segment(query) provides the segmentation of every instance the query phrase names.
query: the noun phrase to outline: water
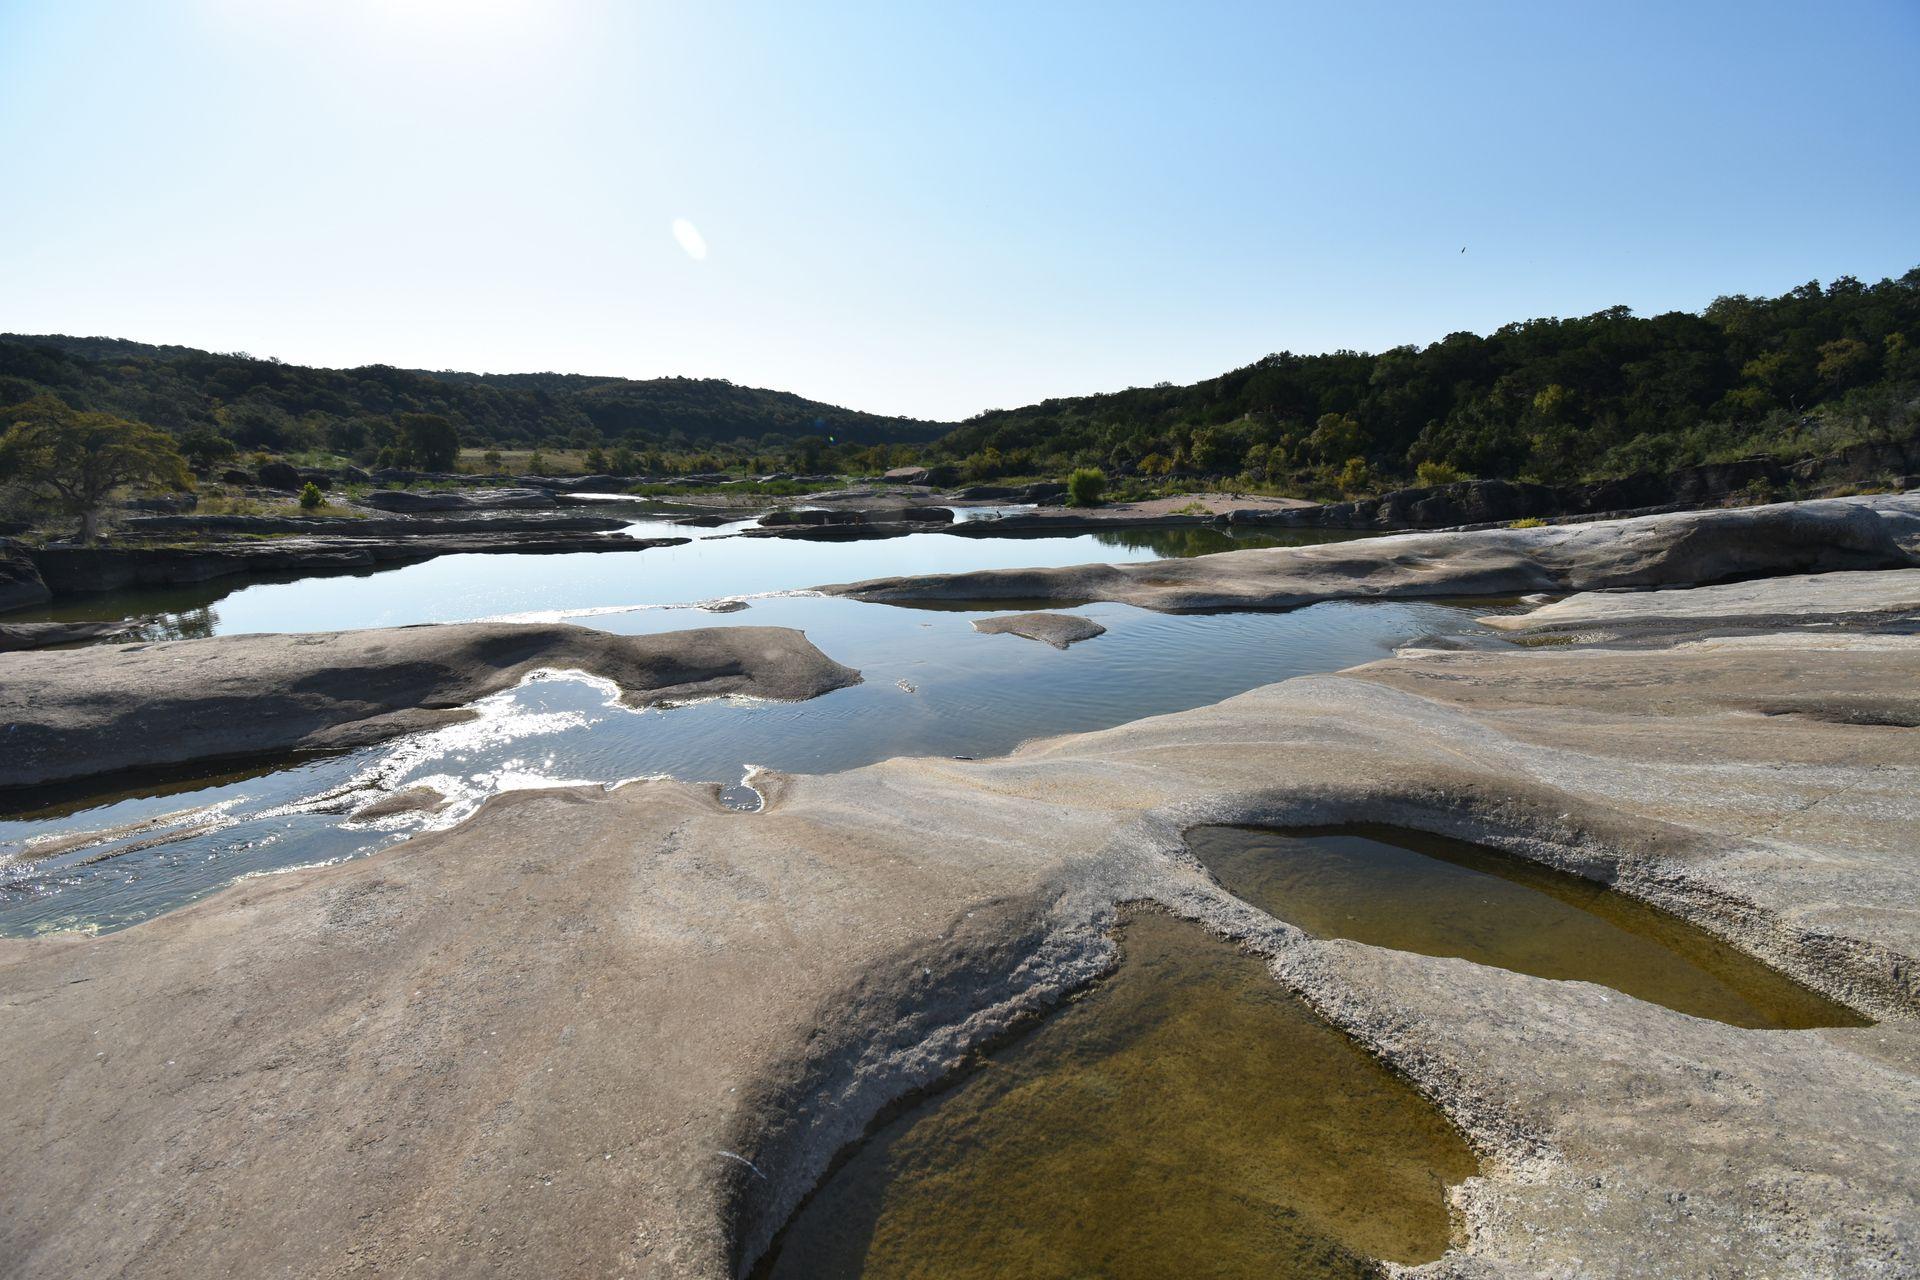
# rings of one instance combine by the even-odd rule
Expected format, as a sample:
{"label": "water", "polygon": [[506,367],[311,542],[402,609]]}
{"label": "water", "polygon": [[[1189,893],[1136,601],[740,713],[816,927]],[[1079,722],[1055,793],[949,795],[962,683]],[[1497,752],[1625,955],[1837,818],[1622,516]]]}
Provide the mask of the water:
{"label": "water", "polygon": [[1122,530],[1061,537],[970,538],[935,532],[867,542],[829,543],[731,536],[752,522],[707,529],[677,525],[636,507],[627,533],[635,538],[689,537],[691,544],[629,553],[576,553],[556,555],[458,555],[362,572],[320,576],[236,577],[158,589],[139,589],[68,598],[45,607],[7,613],[7,621],[73,621],[158,615],[151,638],[183,638],[217,634],[353,629],[527,614],[554,615],[606,607],[687,603],[723,596],[744,596],[901,574],[1151,560],[1234,548],[1309,544],[1360,536],[1336,531],[1278,530],[1242,535],[1212,529]]}
{"label": "water", "polygon": [[1189,847],[1230,893],[1311,933],[1435,956],[1452,956],[1540,977],[1593,982],[1678,1011],[1743,1027],[1786,1028],[1864,1025],[1866,1020],[1675,917],[1628,898],[1595,882],[1482,848],[1422,833],[1370,827],[1283,832],[1235,827],[1202,827],[1188,833]]}
{"label": "water", "polygon": [[[1287,613],[1164,615],[1109,603],[1075,609],[1108,627],[1107,634],[1064,651],[1020,637],[975,633],[970,619],[1005,610],[911,610],[828,597],[774,595],[731,614],[670,607],[595,613],[580,620],[616,632],[643,633],[699,626],[780,625],[801,629],[828,655],[863,671],[864,683],[798,704],[729,700],[639,712],[619,706],[599,682],[547,677],[480,702],[481,719],[341,755],[234,776],[231,768],[146,780],[122,794],[38,791],[11,796],[12,814],[0,807],[0,934],[121,927],[219,888],[237,877],[366,852],[427,826],[458,821],[496,790],[561,782],[609,783],[649,775],[736,785],[751,764],[793,772],[832,772],[906,754],[999,756],[1032,737],[1089,730],[1201,705],[1280,679],[1372,661],[1424,633],[1474,630],[1473,609],[1425,602],[1329,603]],[[400,815],[369,828],[348,823],[349,811],[394,790],[432,784],[453,802],[437,815]],[[153,829],[49,857],[25,858],[31,841],[117,827],[166,815],[184,838],[155,846]],[[147,845],[116,857],[100,856],[124,845]]]}
{"label": "water", "polygon": [[1474,1174],[1474,1160],[1459,1135],[1414,1091],[1279,987],[1261,963],[1187,923],[1147,912],[1125,926],[1120,964],[1112,976],[985,1059],[953,1085],[911,1107],[869,1136],[798,1211],[757,1273],[775,1280],[1055,1278],[1356,1277],[1374,1274],[1368,1258],[1414,1264],[1440,1257],[1450,1241],[1445,1188]]}

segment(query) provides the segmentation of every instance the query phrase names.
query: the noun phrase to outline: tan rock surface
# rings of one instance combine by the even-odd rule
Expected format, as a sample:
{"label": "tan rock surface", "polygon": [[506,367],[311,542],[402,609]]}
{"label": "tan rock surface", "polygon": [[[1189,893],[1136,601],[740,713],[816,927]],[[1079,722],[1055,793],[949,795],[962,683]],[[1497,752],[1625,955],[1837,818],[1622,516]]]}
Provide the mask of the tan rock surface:
{"label": "tan rock surface", "polygon": [[[829,777],[763,777],[764,813],[729,813],[704,788],[670,783],[504,794],[463,826],[338,866],[254,880],[118,935],[0,943],[2,1256],[16,1275],[339,1274],[725,1276],[751,1260],[840,1148],[890,1099],[940,1078],[964,1049],[1103,970],[1117,903],[1151,899],[1268,955],[1275,974],[1441,1104],[1485,1155],[1484,1173],[1459,1190],[1468,1236],[1430,1275],[1904,1275],[1920,1269],[1919,951],[1920,742],[1902,727],[1920,687],[1920,639],[1795,636],[1702,642],[1666,650],[1426,653],[1267,687],[1208,708],[1035,744],[999,761],[897,760]],[[1887,1023],[1849,1031],[1748,1031],[1683,1016],[1600,988],[1310,937],[1224,894],[1184,850],[1181,832],[1205,822],[1321,823],[1382,821],[1465,837],[1605,879],[1694,920]],[[1872,704],[1882,723],[1825,713]]]}

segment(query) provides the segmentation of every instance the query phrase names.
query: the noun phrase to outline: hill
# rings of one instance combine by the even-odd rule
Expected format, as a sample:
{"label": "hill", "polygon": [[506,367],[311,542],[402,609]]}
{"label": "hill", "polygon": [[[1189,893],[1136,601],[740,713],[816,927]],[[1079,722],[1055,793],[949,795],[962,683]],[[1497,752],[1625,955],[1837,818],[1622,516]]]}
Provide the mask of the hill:
{"label": "hill", "polygon": [[626,444],[634,448],[781,450],[813,436],[864,446],[925,442],[943,433],[952,425],[881,416],[715,379],[665,378],[643,380],[548,373],[496,375],[372,366],[350,369],[315,368],[249,356],[107,338],[0,334],[0,406],[49,390],[74,405],[150,422],[182,436],[199,428],[220,433],[242,448],[295,452],[323,447],[346,455],[365,450],[397,413],[430,413],[449,418],[468,444],[575,446]]}
{"label": "hill", "polygon": [[1920,427],[1920,273],[1920,267],[1895,280],[1811,282],[1775,298],[1720,297],[1702,312],[1636,317],[1624,306],[1573,319],[1539,319],[1512,324],[1484,336],[1458,332],[1432,344],[1377,353],[1277,354],[1193,386],[1158,385],[977,415],[941,440],[932,452],[972,479],[1097,465],[1119,475],[1214,475],[1292,490],[1369,489],[1424,466],[1427,478],[1521,478],[1551,483],[1643,473],[1758,453],[1800,457],[1868,439],[1911,439]]}

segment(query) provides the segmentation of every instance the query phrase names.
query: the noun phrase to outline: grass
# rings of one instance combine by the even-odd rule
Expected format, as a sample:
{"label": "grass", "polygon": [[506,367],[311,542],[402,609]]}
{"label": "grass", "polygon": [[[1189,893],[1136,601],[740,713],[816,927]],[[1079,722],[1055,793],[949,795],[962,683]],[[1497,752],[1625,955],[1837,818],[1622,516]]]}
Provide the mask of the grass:
{"label": "grass", "polygon": [[1542,517],[1523,517],[1509,522],[1508,527],[1514,529],[1523,529],[1544,527],[1548,522]]}

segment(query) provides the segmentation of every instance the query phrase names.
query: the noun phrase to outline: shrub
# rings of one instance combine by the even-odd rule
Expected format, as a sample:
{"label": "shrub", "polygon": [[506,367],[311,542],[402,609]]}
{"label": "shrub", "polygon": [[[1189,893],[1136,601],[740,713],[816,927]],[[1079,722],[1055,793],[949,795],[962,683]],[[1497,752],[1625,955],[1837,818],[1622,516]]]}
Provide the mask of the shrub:
{"label": "shrub", "polygon": [[1102,470],[1095,468],[1076,468],[1067,479],[1067,493],[1069,506],[1098,506],[1107,487],[1107,478]]}
{"label": "shrub", "polygon": [[1524,517],[1509,522],[1508,528],[1520,529],[1544,527],[1546,523],[1545,519],[1538,517]]}
{"label": "shrub", "polygon": [[1370,468],[1363,457],[1350,457],[1346,461],[1335,482],[1340,491],[1349,498],[1364,495],[1374,488],[1374,478]]}
{"label": "shrub", "polygon": [[529,457],[526,463],[528,474],[537,475],[542,475],[546,474],[547,463],[542,452],[536,449]]}
{"label": "shrub", "polygon": [[1436,487],[1456,483],[1470,478],[1462,470],[1444,461],[1428,460],[1418,463],[1416,470],[1416,481],[1420,487]]}
{"label": "shrub", "polygon": [[326,501],[319,488],[309,480],[299,492],[298,501],[301,508],[307,511],[312,511],[320,507]]}
{"label": "shrub", "polygon": [[502,455],[495,449],[490,448],[482,455],[482,462],[489,473],[498,473],[503,465]]}

